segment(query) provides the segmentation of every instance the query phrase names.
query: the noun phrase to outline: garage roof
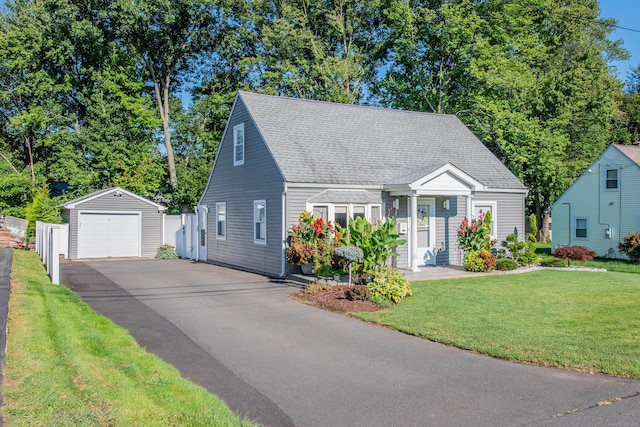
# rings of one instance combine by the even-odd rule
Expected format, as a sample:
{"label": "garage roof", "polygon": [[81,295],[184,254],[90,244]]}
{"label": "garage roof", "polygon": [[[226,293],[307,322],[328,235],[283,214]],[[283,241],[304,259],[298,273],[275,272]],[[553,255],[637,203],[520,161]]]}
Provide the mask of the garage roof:
{"label": "garage roof", "polygon": [[151,201],[147,199],[116,186],[107,189],[96,191],[94,192],[67,202],[63,206],[64,208],[69,209],[75,209],[80,205],[84,203],[106,195],[113,194],[114,197],[118,197],[125,194],[156,207],[160,211],[166,210],[166,207]]}

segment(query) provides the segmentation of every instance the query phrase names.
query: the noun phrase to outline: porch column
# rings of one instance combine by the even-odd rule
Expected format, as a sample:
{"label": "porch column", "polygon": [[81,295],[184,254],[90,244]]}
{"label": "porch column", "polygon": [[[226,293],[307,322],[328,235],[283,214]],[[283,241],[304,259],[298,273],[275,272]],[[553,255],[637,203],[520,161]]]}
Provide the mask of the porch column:
{"label": "porch column", "polygon": [[410,249],[411,263],[411,270],[415,272],[422,271],[418,268],[418,264],[417,237],[418,236],[417,229],[417,195],[414,193],[412,193],[411,198],[410,226],[411,232],[411,245]]}

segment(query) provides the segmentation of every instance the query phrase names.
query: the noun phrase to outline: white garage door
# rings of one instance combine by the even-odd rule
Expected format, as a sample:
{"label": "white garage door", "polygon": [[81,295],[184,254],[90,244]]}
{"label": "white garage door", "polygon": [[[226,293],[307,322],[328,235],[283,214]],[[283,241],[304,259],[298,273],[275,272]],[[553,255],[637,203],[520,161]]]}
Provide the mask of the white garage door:
{"label": "white garage door", "polygon": [[140,256],[140,213],[109,213],[79,212],[78,233],[78,258],[132,257]]}

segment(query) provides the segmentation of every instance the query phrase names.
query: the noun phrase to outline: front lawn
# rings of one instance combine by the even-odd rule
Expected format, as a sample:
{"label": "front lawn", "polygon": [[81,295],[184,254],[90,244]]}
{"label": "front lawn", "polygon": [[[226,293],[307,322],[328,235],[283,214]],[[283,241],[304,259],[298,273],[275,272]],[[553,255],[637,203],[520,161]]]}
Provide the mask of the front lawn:
{"label": "front lawn", "polygon": [[3,390],[3,418],[12,426],[138,425],[211,426],[249,426],[254,424],[236,415],[219,399],[200,387],[182,378],[176,369],[141,349],[127,331],[94,312],[74,294],[65,287],[52,285],[45,273],[37,254],[23,251],[14,251],[6,359]]}
{"label": "front lawn", "polygon": [[354,313],[355,317],[435,341],[508,360],[630,377],[640,377],[640,275],[614,272],[603,273],[566,271],[535,271],[528,273],[499,275],[412,283],[414,295],[402,303],[385,310],[368,313]]}

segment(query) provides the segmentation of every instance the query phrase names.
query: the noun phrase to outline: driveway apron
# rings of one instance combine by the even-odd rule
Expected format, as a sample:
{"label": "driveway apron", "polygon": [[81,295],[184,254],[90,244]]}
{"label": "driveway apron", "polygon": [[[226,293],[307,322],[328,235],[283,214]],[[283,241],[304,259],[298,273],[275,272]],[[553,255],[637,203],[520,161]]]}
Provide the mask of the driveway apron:
{"label": "driveway apron", "polygon": [[[640,381],[517,364],[459,350],[295,302],[285,296],[294,289],[264,277],[211,265],[180,260],[123,261],[69,262],[62,265],[63,281],[97,310],[129,330],[143,346],[176,366],[188,377],[224,399],[230,407],[266,425],[334,426],[591,425],[605,416],[609,425],[624,425],[625,418],[640,417]],[[601,402],[619,401],[603,409]]]}

